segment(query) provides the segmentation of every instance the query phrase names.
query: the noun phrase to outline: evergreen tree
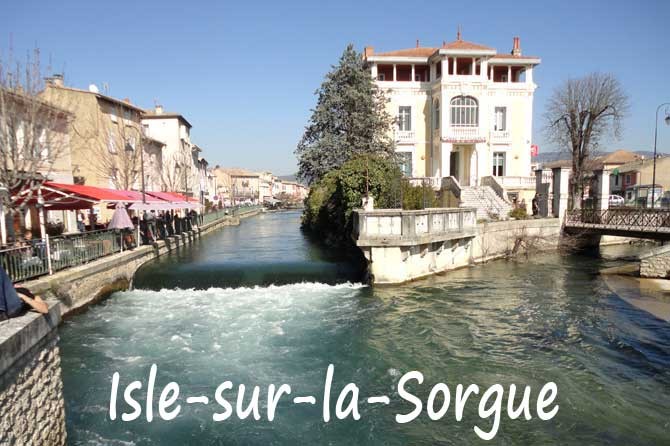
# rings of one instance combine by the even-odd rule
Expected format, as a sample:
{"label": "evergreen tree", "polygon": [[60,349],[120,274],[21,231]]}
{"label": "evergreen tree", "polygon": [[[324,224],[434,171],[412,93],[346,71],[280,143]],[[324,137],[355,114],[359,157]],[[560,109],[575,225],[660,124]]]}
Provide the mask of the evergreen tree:
{"label": "evergreen tree", "polygon": [[339,167],[358,154],[371,154],[384,157],[392,157],[394,153],[394,145],[390,132],[394,119],[386,112],[384,95],[376,86],[369,72],[364,68],[363,57],[349,44],[340,58],[339,65],[334,66],[317,92],[318,101],[304,134],[295,151],[299,161],[299,178],[312,184],[321,179],[328,172]]}

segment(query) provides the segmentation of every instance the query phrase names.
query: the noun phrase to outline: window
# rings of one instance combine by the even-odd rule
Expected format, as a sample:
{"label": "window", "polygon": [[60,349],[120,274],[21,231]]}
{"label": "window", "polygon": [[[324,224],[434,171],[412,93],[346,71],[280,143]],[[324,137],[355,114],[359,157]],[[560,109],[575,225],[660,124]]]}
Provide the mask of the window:
{"label": "window", "polygon": [[412,177],[412,152],[399,152],[400,166],[401,171],[404,176],[408,177]]}
{"label": "window", "polygon": [[631,183],[631,179],[630,174],[626,174],[625,177],[625,184],[629,184]]}
{"label": "window", "polygon": [[505,152],[493,152],[493,169],[492,176],[505,176]]}
{"label": "window", "polygon": [[436,130],[440,128],[440,102],[437,98],[434,102],[434,110],[433,119],[434,129],[437,129]]}
{"label": "window", "polygon": [[500,131],[506,131],[506,107],[495,107],[494,127],[494,131],[502,132]]}
{"label": "window", "polygon": [[108,149],[109,153],[115,154],[117,152],[114,134],[114,130],[110,130],[109,134]]}
{"label": "window", "polygon": [[385,73],[379,73],[377,77],[378,80],[381,81],[385,81]]}
{"label": "window", "polygon": [[411,106],[399,106],[399,118],[398,123],[400,131],[411,131]]}
{"label": "window", "polygon": [[474,127],[478,126],[478,103],[475,98],[468,96],[459,96],[451,99],[451,126],[467,126]]}

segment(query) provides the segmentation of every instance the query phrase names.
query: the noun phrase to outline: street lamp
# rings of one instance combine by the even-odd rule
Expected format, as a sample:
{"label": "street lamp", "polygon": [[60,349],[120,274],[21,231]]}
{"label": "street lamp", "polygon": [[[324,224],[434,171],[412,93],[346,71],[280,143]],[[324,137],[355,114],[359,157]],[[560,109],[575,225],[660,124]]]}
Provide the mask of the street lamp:
{"label": "street lamp", "polygon": [[661,104],[657,108],[655,118],[655,125],[654,148],[653,173],[652,184],[652,208],[656,207],[655,206],[655,188],[656,168],[657,146],[658,120],[658,116],[659,112],[662,107],[666,106],[666,111],[665,109],[666,116],[664,120],[666,125],[670,125],[670,113],[667,107],[670,106],[670,102]]}
{"label": "street lamp", "polygon": [[[142,135],[139,129],[136,129],[139,135],[140,156],[141,170],[141,183],[142,203],[146,205],[145,190],[144,167],[143,155],[142,140]],[[134,149],[131,144],[127,144],[125,149],[129,154],[134,152]],[[136,127],[131,127],[134,128]]]}

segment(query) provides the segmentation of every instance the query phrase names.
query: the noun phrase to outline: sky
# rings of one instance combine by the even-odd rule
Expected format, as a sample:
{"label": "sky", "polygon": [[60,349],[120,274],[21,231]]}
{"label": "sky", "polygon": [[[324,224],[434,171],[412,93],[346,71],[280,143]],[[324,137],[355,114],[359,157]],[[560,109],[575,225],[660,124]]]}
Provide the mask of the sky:
{"label": "sky", "polygon": [[[80,0],[18,1],[0,0],[0,58],[7,59],[10,52],[21,57],[34,48],[40,48],[43,68],[64,73],[66,85],[86,89],[90,83],[109,86],[109,94],[147,108],[159,102],[165,110],[179,112],[192,123],[192,141],[202,147],[210,164],[270,171],[278,175],[296,172],[294,151],[315,104],[314,92],[349,42],[361,52],[364,46],[373,46],[377,52],[414,47],[418,38],[422,46],[440,46],[443,40],[454,41],[460,24],[464,39],[496,48],[502,53],[511,50],[513,36],[520,36],[523,53],[543,58],[533,75],[538,87],[535,95],[533,141],[543,152],[555,150],[543,137],[542,117],[548,96],[565,80],[595,71],[614,73],[630,96],[631,106],[622,138],[607,145],[613,149],[652,150],[656,106],[670,100],[670,0],[466,1],[315,1],[178,1],[170,0],[102,1]],[[670,127],[659,128],[659,148],[670,153]]]}

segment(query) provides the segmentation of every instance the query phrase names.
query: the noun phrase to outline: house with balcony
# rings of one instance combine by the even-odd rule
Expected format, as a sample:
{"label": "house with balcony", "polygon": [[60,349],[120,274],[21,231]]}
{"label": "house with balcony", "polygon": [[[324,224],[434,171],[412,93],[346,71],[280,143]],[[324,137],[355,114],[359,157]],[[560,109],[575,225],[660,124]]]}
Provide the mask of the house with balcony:
{"label": "house with balcony", "polygon": [[509,206],[509,196],[529,201],[534,194],[535,181],[531,171],[531,144],[533,117],[533,96],[537,87],[533,79],[534,68],[541,62],[539,57],[522,55],[519,37],[513,38],[513,47],[510,53],[499,53],[491,47],[463,40],[459,31],[456,41],[443,44],[439,47],[421,47],[418,42],[415,48],[376,53],[371,46],[364,49],[365,64],[388,100],[388,111],[398,119],[394,134],[397,151],[401,157],[403,174],[411,178],[429,178],[436,188],[448,184],[462,201],[469,197],[477,201],[463,204],[484,206],[491,201],[496,204],[480,212],[480,216],[493,213],[504,214]]}

